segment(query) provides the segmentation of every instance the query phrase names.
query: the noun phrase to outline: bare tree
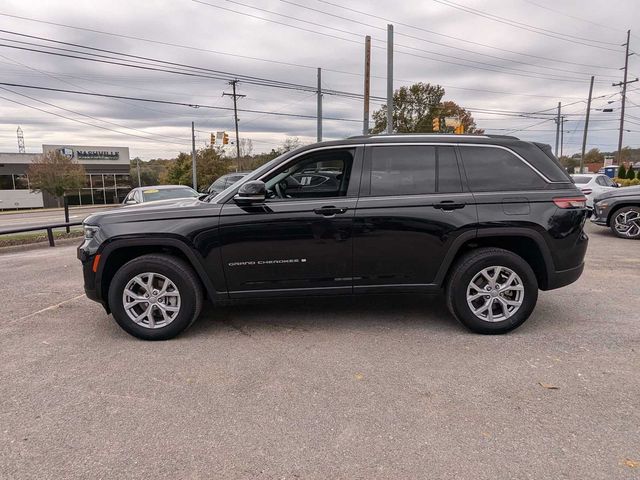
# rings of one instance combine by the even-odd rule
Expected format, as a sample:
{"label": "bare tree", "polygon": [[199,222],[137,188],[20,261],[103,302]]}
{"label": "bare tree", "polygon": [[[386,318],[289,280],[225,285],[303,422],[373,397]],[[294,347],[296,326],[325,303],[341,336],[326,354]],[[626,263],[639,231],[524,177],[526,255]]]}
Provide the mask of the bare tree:
{"label": "bare tree", "polygon": [[44,191],[55,197],[59,208],[61,205],[61,200],[67,190],[72,190],[76,191],[84,186],[86,173],[83,167],[72,159],[67,157],[56,151],[50,151],[35,159],[28,168],[27,173],[32,191]]}
{"label": "bare tree", "polygon": [[243,157],[248,157],[252,155],[253,151],[253,143],[251,139],[249,138],[241,138],[240,141],[240,156]]}

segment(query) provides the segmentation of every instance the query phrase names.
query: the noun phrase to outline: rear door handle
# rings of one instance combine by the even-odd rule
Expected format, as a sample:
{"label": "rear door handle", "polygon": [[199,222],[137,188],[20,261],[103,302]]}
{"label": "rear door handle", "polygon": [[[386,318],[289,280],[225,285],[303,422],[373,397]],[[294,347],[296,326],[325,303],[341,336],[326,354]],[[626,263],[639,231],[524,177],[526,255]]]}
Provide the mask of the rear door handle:
{"label": "rear door handle", "polygon": [[332,206],[325,206],[314,210],[314,214],[321,215],[327,217],[332,217],[338,214],[343,214],[349,209],[345,207],[340,208]]}
{"label": "rear door handle", "polygon": [[437,209],[447,210],[447,211],[451,210],[460,209],[464,208],[467,205],[463,202],[457,202],[450,200],[446,200],[434,204],[433,207]]}

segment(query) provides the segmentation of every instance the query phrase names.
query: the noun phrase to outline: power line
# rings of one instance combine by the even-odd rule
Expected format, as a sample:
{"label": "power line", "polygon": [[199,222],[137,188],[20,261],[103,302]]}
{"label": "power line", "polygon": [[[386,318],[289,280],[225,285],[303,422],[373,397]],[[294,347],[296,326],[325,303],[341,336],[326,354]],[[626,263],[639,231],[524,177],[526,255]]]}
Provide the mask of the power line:
{"label": "power line", "polygon": [[24,103],[19,101],[2,96],[0,98],[10,102],[24,106],[29,108],[61,118],[71,121],[100,129],[109,131],[114,132],[119,134],[139,138],[148,141],[153,141],[157,143],[161,143],[175,145],[180,145],[172,142],[159,142],[149,138],[137,135],[119,131],[117,130],[87,122],[53,112],[30,105]]}
{"label": "power line", "polygon": [[[161,41],[137,36],[122,34],[95,29],[82,27],[39,19],[4,13],[0,13],[0,16],[76,30],[155,44],[232,57],[264,62],[281,65],[316,70],[315,66],[244,55],[171,42]],[[560,60],[513,51],[443,34],[396,21],[391,21],[394,23],[460,41],[496,50],[528,57],[541,59],[559,63],[603,69],[618,69],[611,67],[605,67],[601,65],[592,65]],[[542,98],[560,98],[567,99],[572,97],[562,97],[551,95],[541,95],[490,90],[485,89],[460,87],[452,85],[441,85],[447,88],[490,93],[494,94],[518,96],[526,96]],[[340,74],[362,77],[362,73],[334,69],[323,67],[324,71]],[[337,5],[335,6],[376,18],[383,18]],[[415,83],[415,80],[398,80]],[[386,78],[379,76],[372,76],[372,78]]]}
{"label": "power line", "polygon": [[[453,46],[431,40],[400,32],[396,32],[396,35],[401,36],[460,51],[468,52],[474,55],[479,55],[503,61],[507,61],[519,64],[563,72],[582,75],[591,75],[588,73],[541,65],[531,65],[531,63],[483,53],[473,50],[466,49],[459,46]],[[301,8],[326,15],[335,18],[348,21],[371,28],[379,30],[386,31],[385,27],[381,27],[349,18],[294,2],[290,0],[280,0],[281,2]],[[510,68],[484,62],[480,62],[426,50],[417,50],[456,59],[502,68]],[[246,6],[270,13],[274,14],[276,13],[248,5],[232,0],[224,0],[236,4]],[[412,47],[395,43],[398,46],[412,49]],[[533,73],[529,70],[514,69],[514,70]],[[333,28],[320,24],[315,24],[327,28]],[[287,17],[300,21],[304,21],[293,17]],[[617,78],[609,75],[603,75],[606,77]]]}
{"label": "power line", "polygon": [[[0,82],[0,85],[14,87],[25,88],[48,91],[73,94],[79,95],[129,100],[170,105],[191,107],[192,108],[203,108],[229,111],[233,111],[233,107],[225,107],[202,104],[181,102],[126,96],[97,93],[84,92],[71,90],[29,85],[4,82]],[[301,118],[316,119],[316,115],[309,115],[269,111],[248,109],[238,109],[238,112],[252,113],[269,115],[282,116]],[[323,117],[324,120],[329,120],[351,122],[356,122],[360,124],[361,120],[341,118],[337,117]]]}
{"label": "power line", "polygon": [[[463,61],[487,65],[491,68],[460,63],[398,50],[397,53],[423,59],[460,66],[467,68],[472,68],[504,74],[549,80],[569,82],[581,82],[581,80],[569,77],[565,77],[555,74],[539,74],[530,71],[470,60],[462,58],[430,51],[406,45],[396,44],[396,46],[416,51],[457,59]],[[361,42],[307,28],[301,27],[287,23],[235,10],[199,0],[191,0],[194,2],[241,15],[246,16],[281,25],[341,40],[360,44]],[[223,0],[233,3],[241,5],[271,14],[293,19],[297,21],[344,33],[355,34],[352,32],[325,25],[256,7],[244,4],[231,0]],[[382,45],[374,45],[373,48],[384,49]],[[508,69],[506,70],[495,70],[495,68]],[[383,43],[380,39],[375,39],[380,42]],[[518,72],[529,72],[527,73],[516,73]]]}
{"label": "power line", "polygon": [[401,22],[396,19],[391,19],[348,7],[326,0],[318,0],[316,1],[349,11],[388,22],[417,30],[451,39],[457,42],[462,42],[517,55],[559,63],[593,68],[613,70],[617,70],[617,67],[605,67],[601,65],[586,64],[574,62],[567,60],[563,60],[547,57],[524,53],[495,46],[459,37],[449,35],[427,29],[423,27],[409,24]]}
{"label": "power line", "polygon": [[615,28],[610,26],[591,21],[583,18],[568,14],[559,10],[548,7],[549,6],[542,5],[532,0],[522,0],[538,7],[570,18],[597,26],[607,29],[621,33],[625,32],[624,30]]}
{"label": "power line", "polygon": [[[16,92],[8,88],[0,87],[0,89],[31,100],[77,115],[94,120],[109,124],[118,127],[143,133],[147,135],[177,140],[188,143],[189,139],[150,133],[142,130],[102,119],[59,106],[27,95]],[[138,136],[140,138],[152,140],[151,138]]]}
{"label": "power line", "polygon": [[[487,13],[468,7],[456,3],[449,0],[433,0],[434,2],[497,22],[552,38],[572,43],[600,49],[618,52],[619,50],[592,44],[597,43],[603,45],[617,46],[617,43],[599,41],[590,39],[561,33],[520,22],[503,17]],[[593,43],[584,43],[586,41]]]}

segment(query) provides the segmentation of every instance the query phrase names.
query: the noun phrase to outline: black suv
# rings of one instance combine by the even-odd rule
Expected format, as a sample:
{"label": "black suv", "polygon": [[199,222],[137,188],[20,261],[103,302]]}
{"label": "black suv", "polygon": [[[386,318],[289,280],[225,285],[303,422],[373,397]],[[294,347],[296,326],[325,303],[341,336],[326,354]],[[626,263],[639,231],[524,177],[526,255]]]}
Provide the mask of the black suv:
{"label": "black suv", "polygon": [[531,315],[540,289],[551,290],[572,283],[582,274],[588,239],[582,228],[587,217],[586,200],[546,145],[522,141],[513,137],[444,135],[393,135],[357,137],[303,147],[274,159],[206,202],[194,199],[142,207],[133,206],[93,215],[85,219],[85,240],[77,252],[82,263],[87,296],[101,303],[127,333],[148,340],[173,338],[197,319],[206,296],[213,304],[222,300],[282,296],[444,292],[451,313],[471,330],[481,333],[504,333],[522,324]]}

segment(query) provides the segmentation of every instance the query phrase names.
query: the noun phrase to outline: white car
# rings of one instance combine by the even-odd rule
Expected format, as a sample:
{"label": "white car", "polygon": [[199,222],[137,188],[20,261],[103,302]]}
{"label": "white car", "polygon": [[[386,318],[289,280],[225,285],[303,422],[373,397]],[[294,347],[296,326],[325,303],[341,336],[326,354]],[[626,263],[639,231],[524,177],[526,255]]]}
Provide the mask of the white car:
{"label": "white car", "polygon": [[583,193],[587,198],[587,206],[593,208],[593,201],[602,194],[618,188],[618,184],[614,182],[611,178],[604,174],[573,174],[571,175],[577,187],[580,188]]}

